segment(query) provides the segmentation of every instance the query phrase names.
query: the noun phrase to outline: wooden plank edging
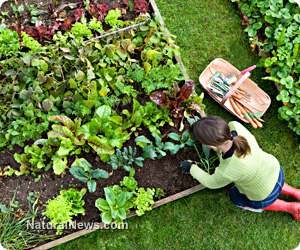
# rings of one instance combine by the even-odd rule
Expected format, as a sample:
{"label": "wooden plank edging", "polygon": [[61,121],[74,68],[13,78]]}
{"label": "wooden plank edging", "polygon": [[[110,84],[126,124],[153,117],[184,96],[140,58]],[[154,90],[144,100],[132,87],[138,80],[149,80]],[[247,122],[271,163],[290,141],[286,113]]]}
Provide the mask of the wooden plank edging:
{"label": "wooden plank edging", "polygon": [[[84,229],[74,233],[68,235],[56,240],[50,242],[32,249],[33,250],[44,250],[52,248],[59,245],[75,239],[92,232],[98,230],[102,227],[104,228],[104,223],[102,222],[90,229]],[[159,207],[168,203],[179,199],[199,191],[206,188],[206,187],[201,184],[183,191],[170,196],[155,202],[152,207],[152,209],[158,207]],[[136,211],[132,211],[127,215],[126,219],[127,219],[136,215]]]}
{"label": "wooden plank edging", "polygon": [[[170,33],[167,28],[165,23],[164,22],[159,10],[155,2],[155,0],[149,0],[150,3],[155,14],[156,15],[158,16],[161,27],[165,30],[165,34],[167,35],[170,40],[172,39],[170,35]],[[190,79],[189,74],[188,76],[187,71],[180,57],[176,55],[174,56],[185,78]],[[205,110],[202,110],[198,112],[202,118],[207,116],[204,111]],[[171,43],[168,44],[173,47],[175,46]]]}
{"label": "wooden plank edging", "polygon": [[[156,15],[158,16],[161,27],[165,30],[165,32],[169,39],[172,39],[170,35],[170,33],[167,28],[165,23],[164,22],[159,10],[154,0],[149,0],[150,3],[152,7],[155,14]],[[184,75],[187,79],[190,79],[189,76],[186,71],[186,68],[185,68],[181,59],[179,56],[176,55],[174,56],[180,67]],[[168,44],[173,47],[175,46],[171,43]]]}

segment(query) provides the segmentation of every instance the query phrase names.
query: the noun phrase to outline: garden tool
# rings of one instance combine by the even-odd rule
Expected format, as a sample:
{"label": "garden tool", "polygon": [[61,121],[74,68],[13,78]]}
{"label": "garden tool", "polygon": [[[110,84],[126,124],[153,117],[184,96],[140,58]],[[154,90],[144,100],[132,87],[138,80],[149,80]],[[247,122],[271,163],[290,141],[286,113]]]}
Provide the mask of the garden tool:
{"label": "garden tool", "polygon": [[248,114],[251,119],[256,123],[259,128],[262,128],[263,125],[261,124],[250,110],[245,107],[244,108],[245,110]]}
{"label": "garden tool", "polygon": [[235,102],[233,98],[230,97],[229,100],[232,106],[235,111],[240,117],[242,119],[244,119],[244,115],[243,115]]}
{"label": "garden tool", "polygon": [[227,83],[230,84],[237,81],[237,76],[243,75],[247,72],[251,71],[256,68],[256,65],[254,65],[242,71],[238,74],[230,73],[227,77]]}
{"label": "garden tool", "polygon": [[251,102],[240,102],[242,101],[238,99],[237,100],[234,96],[233,99],[235,102],[236,103],[237,103],[244,106],[246,108],[247,108],[252,115],[253,116],[258,120],[262,122],[265,122],[262,118],[254,115],[255,113],[260,112],[257,108],[258,107],[254,107],[250,105],[249,106],[247,105]]}
{"label": "garden tool", "polygon": [[240,103],[236,102],[236,106],[238,107],[241,112],[241,114],[243,114],[246,119],[247,120],[249,121],[252,126],[252,127],[256,129],[258,127],[257,125],[248,114]]}

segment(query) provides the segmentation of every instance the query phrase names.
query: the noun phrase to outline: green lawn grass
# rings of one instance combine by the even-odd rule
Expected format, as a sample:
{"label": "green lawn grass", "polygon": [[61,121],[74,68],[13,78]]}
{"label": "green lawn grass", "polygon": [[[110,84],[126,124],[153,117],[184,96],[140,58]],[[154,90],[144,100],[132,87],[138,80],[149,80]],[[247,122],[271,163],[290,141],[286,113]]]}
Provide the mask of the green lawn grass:
{"label": "green lawn grass", "polygon": [[[98,249],[236,249],[271,250],[278,249],[291,250],[298,246],[300,239],[299,222],[294,221],[290,213],[266,211],[262,213],[251,213],[235,207],[228,198],[229,186],[216,190],[207,189],[155,209],[141,217],[134,217],[127,220],[129,230],[100,230],[59,246],[55,250]],[[199,75],[212,60],[219,57],[223,58],[240,70],[258,63],[259,58],[256,53],[251,51],[248,39],[241,25],[241,18],[234,4],[229,1],[219,0],[156,0],[157,5],[170,32],[177,36],[176,43],[181,49],[181,58],[188,71],[189,76],[197,83]],[[277,111],[281,104],[276,101],[276,91],[272,82],[261,80],[264,75],[264,68],[256,68],[251,75],[251,79],[255,82],[270,95],[272,102],[267,112],[262,119],[266,120],[262,129],[254,129],[249,125],[245,125],[256,137],[263,150],[277,156],[285,172],[286,182],[300,189],[300,162],[299,139],[287,126],[286,122],[279,120]],[[231,114],[222,108],[206,94],[204,102],[207,106],[206,115],[218,115],[228,120],[237,120]],[[288,200],[293,200],[284,196],[280,198]],[[197,88],[197,92],[202,92],[201,88]]]}

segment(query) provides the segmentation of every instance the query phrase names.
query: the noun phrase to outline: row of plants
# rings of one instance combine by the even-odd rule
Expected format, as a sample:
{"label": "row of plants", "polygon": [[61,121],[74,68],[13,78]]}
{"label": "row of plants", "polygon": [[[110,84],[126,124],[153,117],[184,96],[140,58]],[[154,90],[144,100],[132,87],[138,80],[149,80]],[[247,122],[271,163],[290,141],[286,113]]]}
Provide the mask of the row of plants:
{"label": "row of plants", "polygon": [[[116,224],[120,225],[129,213],[131,209],[135,209],[137,215],[141,216],[147,211],[151,210],[155,197],[159,199],[164,196],[163,190],[159,188],[148,188],[138,187],[137,182],[134,178],[135,171],[132,167],[129,176],[125,176],[119,185],[115,185],[104,188],[105,198],[98,198],[95,202],[95,206],[99,209],[101,213],[100,215],[103,223],[110,224],[113,220]],[[59,195],[49,201],[46,207],[46,211],[42,213],[50,219],[50,224],[54,226],[57,230],[57,235],[62,234],[63,230],[68,224],[72,226],[74,224],[73,217],[80,214],[83,215],[85,214],[83,195],[84,196],[87,190],[84,188],[79,191],[71,187],[69,190],[61,190]]]}
{"label": "row of plants", "polygon": [[299,76],[300,70],[300,63],[299,48],[300,34],[299,30],[300,26],[300,7],[295,1],[291,0],[266,0],[268,1],[256,0],[241,1],[231,0],[238,3],[238,5],[245,14],[243,24],[247,26],[245,30],[249,35],[253,49],[257,46],[260,54],[262,57],[258,65],[266,68],[266,72],[269,76],[264,77],[263,79],[272,81],[280,85],[280,91],[276,99],[283,102],[284,106],[279,108],[279,118],[287,121],[289,127],[298,135],[300,135],[300,80]]}
{"label": "row of plants", "polygon": [[[153,91],[160,88],[170,88],[174,81],[184,80],[178,65],[173,59],[174,55],[178,55],[178,48],[169,45],[169,39],[157,24],[156,20],[151,20],[146,24],[133,29],[110,36],[105,39],[97,40],[87,44],[82,40],[93,37],[90,22],[82,15],[69,31],[58,31],[54,34],[50,45],[42,46],[37,40],[22,31],[22,41],[19,37],[17,32],[7,28],[0,29],[1,53],[0,70],[1,92],[0,147],[17,144],[22,145],[24,141],[31,139],[35,140],[41,138],[41,133],[48,130],[50,125],[48,118],[54,115],[62,115],[79,117],[84,121],[90,121],[94,109],[104,104],[115,107],[129,103],[141,93],[149,94]],[[147,17],[136,18],[136,22],[144,21]],[[117,13],[115,9],[107,12]],[[117,22],[118,14],[115,19]],[[109,13],[105,18],[109,17]]]}

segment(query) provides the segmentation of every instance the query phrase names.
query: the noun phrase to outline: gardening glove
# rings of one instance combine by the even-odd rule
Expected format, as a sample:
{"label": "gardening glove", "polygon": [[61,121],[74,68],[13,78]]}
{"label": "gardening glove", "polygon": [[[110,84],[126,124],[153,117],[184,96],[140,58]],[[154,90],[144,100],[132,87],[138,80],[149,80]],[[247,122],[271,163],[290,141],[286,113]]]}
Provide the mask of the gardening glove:
{"label": "gardening glove", "polygon": [[196,164],[196,163],[194,160],[193,162],[189,160],[184,160],[186,161],[182,161],[180,166],[179,166],[182,170],[183,173],[189,173],[190,171],[190,167],[191,169],[192,164]]}

